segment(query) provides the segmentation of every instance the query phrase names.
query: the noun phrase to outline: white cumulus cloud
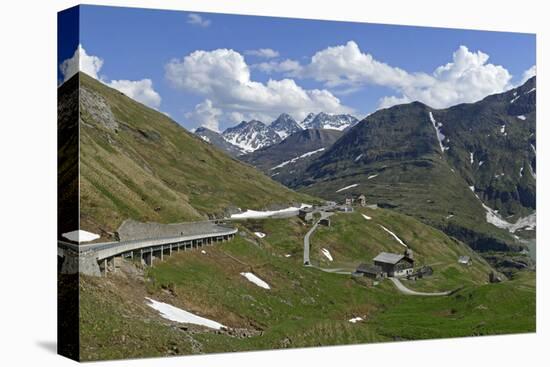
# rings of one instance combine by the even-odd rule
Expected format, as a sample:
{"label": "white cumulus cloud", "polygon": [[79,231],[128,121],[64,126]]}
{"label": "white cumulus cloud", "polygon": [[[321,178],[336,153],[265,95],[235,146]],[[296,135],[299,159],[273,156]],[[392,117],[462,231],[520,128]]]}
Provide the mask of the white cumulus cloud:
{"label": "white cumulus cloud", "polygon": [[152,108],[156,109],[160,106],[161,98],[159,94],[154,90],[152,81],[149,79],[135,80],[115,80],[109,81],[103,78],[99,75],[100,71],[105,61],[100,57],[88,54],[82,45],[79,44],[72,57],[63,61],[60,66],[64,81],[68,80],[79,71],[81,71],[111,87],[118,90],[131,98]]}
{"label": "white cumulus cloud", "polygon": [[279,52],[270,48],[259,48],[261,49],[253,50],[249,50],[245,51],[245,54],[248,55],[260,57],[265,58],[274,58],[279,56]]}
{"label": "white cumulus cloud", "polygon": [[316,80],[324,83],[329,87],[349,86],[371,84],[375,84],[393,87],[397,87],[407,84],[427,82],[423,77],[412,75],[401,69],[376,60],[372,55],[362,52],[354,41],[350,41],[343,45],[329,47],[314,54],[311,58],[310,63],[304,66],[301,70],[299,76],[312,78]]}
{"label": "white cumulus cloud", "polygon": [[195,13],[192,13],[187,15],[187,23],[193,25],[201,27],[206,27],[210,26],[211,22],[209,19],[207,19],[200,15]]}
{"label": "white cumulus cloud", "polygon": [[512,75],[502,66],[489,63],[489,55],[479,51],[471,51],[465,46],[461,46],[452,54],[452,61],[435,69],[432,73],[418,72],[410,72],[375,59],[371,54],[361,51],[357,43],[351,40],[344,45],[333,46],[319,51],[312,56],[309,63],[293,70],[288,74],[303,78],[311,78],[320,82],[337,93],[340,87],[345,91],[356,91],[369,85],[376,85],[390,88],[395,91],[396,95],[382,97],[379,107],[386,107],[399,103],[405,103],[417,100],[436,108],[443,108],[460,103],[477,101],[490,94],[502,92],[511,87],[510,82]]}
{"label": "white cumulus cloud", "polygon": [[520,82],[520,85],[524,83],[532,77],[536,75],[536,65],[533,65],[523,73],[522,78]]}
{"label": "white cumulus cloud", "polygon": [[72,57],[63,61],[60,66],[61,72],[65,82],[69,79],[79,71],[81,71],[91,76],[96,79],[100,79],[99,78],[98,74],[103,65],[103,60],[96,56],[88,55],[85,49],[79,44]]}
{"label": "white cumulus cloud", "polygon": [[106,84],[118,90],[133,99],[148,106],[156,109],[160,106],[161,98],[159,94],[154,90],[152,81],[149,78],[136,81],[126,80],[113,80]]}
{"label": "white cumulus cloud", "polygon": [[197,125],[203,126],[209,129],[214,131],[219,132],[219,118],[222,114],[221,110],[213,106],[212,101],[206,99],[205,101],[196,105],[194,111],[185,113],[185,117]]}
{"label": "white cumulus cloud", "polygon": [[274,61],[264,62],[257,64],[250,65],[254,68],[258,69],[263,72],[268,73],[278,72],[283,73],[293,74],[297,72],[302,68],[298,61],[288,59],[281,61]]}
{"label": "white cumulus cloud", "polygon": [[402,104],[404,104],[412,102],[409,97],[405,96],[398,97],[396,96],[385,96],[385,97],[380,98],[378,107],[381,108],[386,108],[397,105]]}
{"label": "white cumulus cloud", "polygon": [[[266,122],[275,118],[282,112],[286,112],[299,119],[304,118],[308,112],[349,113],[353,110],[341,104],[340,100],[327,90],[323,89],[305,89],[296,84],[295,80],[289,79],[276,80],[271,79],[264,83],[251,80],[250,69],[241,54],[231,49],[218,49],[211,51],[198,50],[180,59],[173,59],[165,67],[165,74],[168,81],[175,87],[204,97],[212,107],[221,111],[225,119],[230,120],[240,117],[247,119],[260,117]],[[196,108],[193,113],[199,112]]]}

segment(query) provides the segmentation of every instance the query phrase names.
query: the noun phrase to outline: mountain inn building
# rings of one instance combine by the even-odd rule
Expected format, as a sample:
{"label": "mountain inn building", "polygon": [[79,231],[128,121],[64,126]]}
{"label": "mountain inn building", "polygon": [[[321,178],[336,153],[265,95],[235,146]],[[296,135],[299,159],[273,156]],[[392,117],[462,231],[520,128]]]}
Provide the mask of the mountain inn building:
{"label": "mountain inn building", "polygon": [[380,267],[383,273],[389,277],[403,277],[409,275],[413,273],[414,265],[414,260],[411,253],[408,249],[404,254],[396,254],[392,253],[382,252],[376,256],[373,260],[374,265]]}
{"label": "mountain inn building", "polygon": [[362,194],[356,197],[356,198],[352,196],[346,197],[344,202],[346,206],[351,206],[355,204],[357,204],[363,207],[367,206],[366,197],[364,194]]}

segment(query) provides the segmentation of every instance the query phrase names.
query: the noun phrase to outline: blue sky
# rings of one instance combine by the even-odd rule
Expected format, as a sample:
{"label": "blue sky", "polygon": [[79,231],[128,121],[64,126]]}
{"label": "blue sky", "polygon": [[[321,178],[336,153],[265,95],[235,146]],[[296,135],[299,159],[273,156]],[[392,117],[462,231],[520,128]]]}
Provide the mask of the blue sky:
{"label": "blue sky", "polygon": [[[164,112],[189,129],[202,125],[223,130],[242,119],[259,118],[267,123],[279,113],[288,112],[298,120],[310,112],[344,113],[349,112],[361,118],[379,108],[418,99],[438,109],[462,102],[472,102],[492,93],[508,89],[532,74],[535,63],[535,35],[526,34],[294,19],[94,6],[81,6],[80,11],[80,43],[86,55],[80,54],[81,70],[86,59],[90,61],[89,73],[141,101]],[[61,34],[58,56],[60,63],[73,57],[78,42],[64,30],[75,26],[75,15],[68,14],[58,20]],[[68,70],[60,67],[59,78],[61,82]]]}

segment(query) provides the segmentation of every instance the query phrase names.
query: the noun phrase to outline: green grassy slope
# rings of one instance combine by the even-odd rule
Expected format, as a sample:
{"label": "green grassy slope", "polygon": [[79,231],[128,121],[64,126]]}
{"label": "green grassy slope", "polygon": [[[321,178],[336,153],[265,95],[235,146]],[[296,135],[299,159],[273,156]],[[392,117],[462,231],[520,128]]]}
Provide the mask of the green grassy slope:
{"label": "green grassy slope", "polygon": [[454,295],[442,298],[436,297],[428,298],[410,297],[380,313],[371,321],[371,325],[375,326],[379,335],[397,339],[412,340],[430,338],[441,338],[518,333],[536,332],[536,300],[535,273],[531,272],[518,274],[518,278],[508,282],[496,284],[490,284],[477,287],[467,287]]}
{"label": "green grassy slope", "polygon": [[[311,245],[310,251],[313,264],[325,268],[337,268],[346,271],[354,271],[361,262],[372,263],[372,259],[381,252],[403,253],[405,248],[400,244],[386,231],[381,226],[393,232],[413,250],[417,266],[428,265],[434,269],[434,276],[406,284],[411,288],[419,290],[450,290],[469,284],[483,284],[487,282],[489,273],[493,270],[487,262],[467,245],[448,236],[443,232],[427,225],[409,216],[397,213],[391,210],[362,208],[353,213],[339,213],[331,217],[331,227],[319,226],[310,239]],[[251,220],[241,224],[250,231],[266,233],[265,239],[258,240],[265,249],[279,256],[290,255],[297,263],[301,263],[303,251],[303,237],[309,228],[296,218],[285,220],[277,219],[263,220]],[[473,261],[472,267],[458,264],[457,260],[460,255],[468,255]],[[329,250],[333,258],[331,262],[322,252],[323,248]],[[367,221],[362,214],[366,215],[372,219]]]}
{"label": "green grassy slope", "polygon": [[80,301],[79,305],[80,317],[80,359],[87,360],[122,359],[152,357],[157,357],[178,354],[191,354],[192,350],[189,344],[182,341],[182,335],[175,329],[168,327],[160,320],[150,313],[142,298],[137,299],[133,289],[129,289],[130,283],[124,280],[112,281],[104,279],[83,276],[80,280]]}
{"label": "green grassy slope", "polygon": [[165,115],[136,102],[119,92],[80,72],[80,155],[81,224],[83,228],[94,231],[113,231],[124,219],[131,218],[142,221],[175,222],[221,216],[227,208],[235,207],[260,209],[273,204],[283,205],[312,200],[309,196],[296,193],[271,180],[252,167],[233,159],[189,132]]}
{"label": "green grassy slope", "polygon": [[[433,284],[406,284],[412,288],[425,289],[461,285],[465,287],[450,297],[420,298],[401,295],[388,280],[376,286],[364,278],[356,279],[348,275],[330,273],[302,265],[302,238],[308,228],[295,218],[239,222],[240,234],[231,242],[204,248],[206,254],[196,251],[176,254],[148,269],[144,281],[119,274],[100,279],[83,277],[81,283],[82,352],[84,360],[107,356],[118,358],[123,350],[126,357],[177,353],[186,354],[361,343],[449,336],[460,336],[534,331],[534,277],[528,272],[518,279],[499,284],[486,284],[485,272],[491,269],[474,254],[474,267],[460,269],[454,266],[457,254],[469,250],[465,245],[452,241],[443,234],[405,216],[379,209],[365,212],[373,218],[370,222],[356,213],[342,222],[340,216],[334,217],[334,227],[323,229],[312,240],[312,250],[320,261],[318,250],[321,243],[333,253],[336,265],[363,261],[380,249],[396,249],[387,233],[377,228],[379,223],[387,226],[415,249],[419,261],[436,262]],[[160,317],[145,305],[145,297],[150,297],[217,321],[233,328],[255,330],[261,334],[242,338],[222,333],[182,330]],[[270,291],[260,288],[242,277],[240,272],[252,272],[271,285]],[[349,236],[350,227],[360,235],[348,244],[340,242]],[[436,278],[438,273],[449,273],[449,269],[456,269],[446,280]],[[353,324],[348,321],[351,317],[363,317],[365,321]],[[259,240],[252,231],[263,231],[267,236]]]}
{"label": "green grassy slope", "polygon": [[[382,226],[394,233],[414,252],[415,266],[430,265],[434,270],[434,275],[406,285],[413,289],[432,290],[450,290],[468,284],[482,284],[486,282],[488,274],[492,269],[483,258],[465,244],[449,237],[441,231],[420,222],[411,217],[388,210],[366,208],[351,214],[341,214],[331,217],[332,222],[330,227],[321,226],[312,237],[311,241],[317,251],[313,252],[323,267],[340,267],[354,269],[357,265],[358,259],[368,263],[379,253],[384,252],[403,253],[404,247],[395,240]],[[473,261],[472,266],[468,267],[458,264],[457,260],[460,255],[466,255],[471,257]],[[320,253],[321,247],[329,250],[333,258],[333,263]],[[367,215],[372,220],[366,220],[361,214]]]}

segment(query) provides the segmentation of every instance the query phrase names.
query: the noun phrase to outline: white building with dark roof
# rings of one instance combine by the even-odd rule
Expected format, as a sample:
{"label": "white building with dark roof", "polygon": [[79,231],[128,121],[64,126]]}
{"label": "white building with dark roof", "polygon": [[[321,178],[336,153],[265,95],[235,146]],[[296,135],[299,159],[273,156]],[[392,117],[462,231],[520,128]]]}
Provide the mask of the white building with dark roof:
{"label": "white building with dark roof", "polygon": [[379,266],[385,274],[390,277],[399,277],[406,276],[413,273],[414,264],[414,260],[405,254],[398,254],[382,252],[373,259],[374,265]]}

